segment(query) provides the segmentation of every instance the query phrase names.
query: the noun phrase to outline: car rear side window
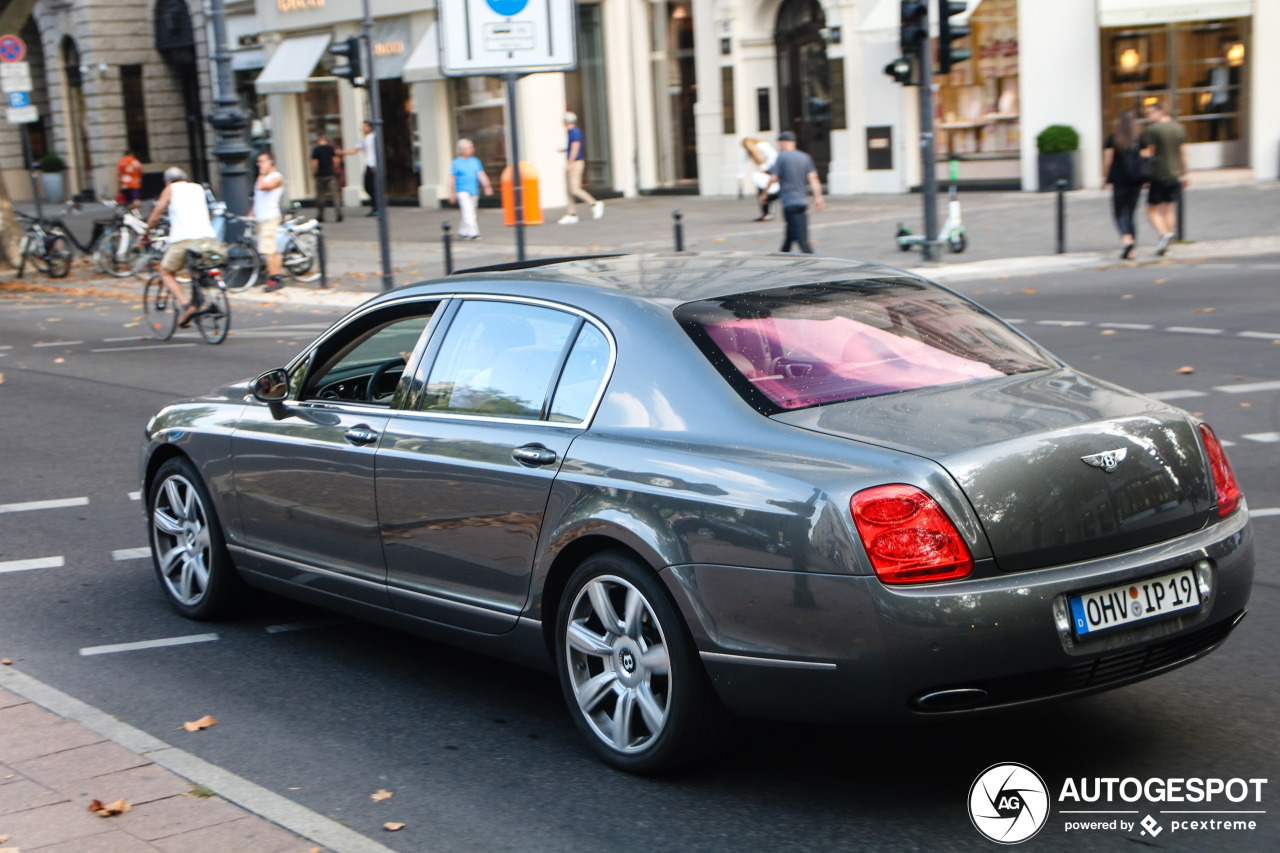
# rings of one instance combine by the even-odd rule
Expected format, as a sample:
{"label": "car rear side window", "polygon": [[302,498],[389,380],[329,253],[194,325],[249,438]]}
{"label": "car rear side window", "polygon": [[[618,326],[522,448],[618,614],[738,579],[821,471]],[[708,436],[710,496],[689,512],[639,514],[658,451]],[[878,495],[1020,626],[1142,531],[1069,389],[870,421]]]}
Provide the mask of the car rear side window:
{"label": "car rear side window", "polygon": [[548,391],[561,364],[561,356],[579,319],[574,314],[533,305],[473,299],[462,304],[449,326],[427,380],[422,409],[429,411],[533,420],[540,419]]}
{"label": "car rear side window", "polygon": [[549,411],[549,420],[558,422],[579,423],[586,419],[607,372],[610,358],[610,346],[603,332],[589,322],[582,326],[564,367]]}
{"label": "car rear side window", "polygon": [[677,320],[731,384],[758,409],[769,413],[1048,368],[1054,363],[1030,342],[971,302],[922,280],[902,277],[786,287],[688,303],[675,310]]}

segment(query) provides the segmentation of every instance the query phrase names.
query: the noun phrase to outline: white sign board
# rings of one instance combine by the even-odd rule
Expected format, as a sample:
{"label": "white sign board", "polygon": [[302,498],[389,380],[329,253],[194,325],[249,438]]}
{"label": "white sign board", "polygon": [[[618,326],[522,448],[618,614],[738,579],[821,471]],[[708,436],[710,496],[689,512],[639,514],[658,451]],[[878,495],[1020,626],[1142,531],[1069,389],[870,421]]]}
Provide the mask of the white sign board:
{"label": "white sign board", "polygon": [[0,92],[7,94],[13,92],[21,92],[30,91],[32,87],[29,65],[25,60],[17,62],[8,62],[0,63]]}
{"label": "white sign board", "polygon": [[438,0],[437,11],[439,21],[441,73],[447,76],[497,75],[512,72],[521,74],[571,70],[577,67],[575,0]]}

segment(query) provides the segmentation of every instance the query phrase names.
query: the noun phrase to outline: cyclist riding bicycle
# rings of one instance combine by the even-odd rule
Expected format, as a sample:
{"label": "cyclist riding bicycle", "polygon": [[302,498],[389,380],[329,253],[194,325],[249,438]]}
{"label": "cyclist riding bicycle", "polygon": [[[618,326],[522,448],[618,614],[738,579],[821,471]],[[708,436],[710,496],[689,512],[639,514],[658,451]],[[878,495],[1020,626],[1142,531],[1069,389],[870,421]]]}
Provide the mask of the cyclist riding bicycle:
{"label": "cyclist riding bicycle", "polygon": [[205,188],[200,184],[190,181],[185,171],[178,167],[170,167],[164,171],[165,186],[147,221],[148,233],[167,211],[169,218],[169,244],[161,260],[159,272],[163,285],[173,297],[175,304],[184,304],[178,325],[187,329],[197,309],[194,302],[184,302],[185,296],[175,276],[187,264],[186,250],[200,240],[216,238],[209,214]]}

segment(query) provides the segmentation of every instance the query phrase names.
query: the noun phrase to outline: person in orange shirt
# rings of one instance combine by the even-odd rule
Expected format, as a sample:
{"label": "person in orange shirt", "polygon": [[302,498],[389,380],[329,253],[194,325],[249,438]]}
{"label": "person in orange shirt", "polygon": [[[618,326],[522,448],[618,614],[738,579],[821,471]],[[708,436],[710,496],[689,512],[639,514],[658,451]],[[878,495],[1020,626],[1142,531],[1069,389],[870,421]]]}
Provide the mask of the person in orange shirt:
{"label": "person in orange shirt", "polygon": [[123,157],[119,160],[117,165],[119,180],[120,193],[125,203],[133,207],[137,207],[140,201],[140,195],[144,170],[140,161],[136,158],[131,150],[126,150]]}

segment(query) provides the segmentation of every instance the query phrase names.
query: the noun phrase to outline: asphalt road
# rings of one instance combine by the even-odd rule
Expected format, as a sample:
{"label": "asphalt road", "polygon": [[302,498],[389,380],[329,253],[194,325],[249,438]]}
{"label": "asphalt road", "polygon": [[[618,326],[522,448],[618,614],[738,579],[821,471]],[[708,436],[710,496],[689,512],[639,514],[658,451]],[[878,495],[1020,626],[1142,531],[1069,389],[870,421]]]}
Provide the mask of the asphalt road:
{"label": "asphalt road", "polygon": [[[164,403],[283,363],[334,316],[314,310],[237,310],[232,338],[217,348],[180,333],[166,349],[135,338],[136,309],[124,300],[43,294],[8,299],[0,292],[0,505],[87,496],[88,504],[0,513],[0,562],[62,557],[59,567],[0,573],[0,651],[22,670],[133,725],[403,851],[677,851],[990,850],[969,822],[964,803],[975,776],[993,762],[1020,761],[1040,772],[1055,795],[1066,777],[1266,777],[1257,830],[1231,833],[1068,833],[1058,812],[1027,848],[1129,850],[1132,842],[1176,850],[1279,850],[1280,707],[1280,512],[1254,520],[1259,570],[1249,617],[1222,649],[1206,660],[1156,679],[1099,696],[980,720],[883,727],[822,727],[743,723],[718,762],[671,779],[637,779],[608,769],[591,756],[570,721],[554,678],[359,622],[322,623],[324,612],[267,598],[250,618],[208,626],[184,621],[163,600],[147,559],[115,559],[148,542],[140,503],[132,500],[143,424]],[[1280,258],[1256,258],[1228,265],[1166,266],[966,283],[958,286],[1080,369],[1203,413],[1224,440],[1252,509],[1280,507]],[[81,648],[209,632],[217,641],[82,657]],[[209,713],[219,724],[189,735],[180,726]],[[393,836],[380,828],[390,819],[407,825]],[[368,796],[381,787],[395,793],[378,804]]]}

